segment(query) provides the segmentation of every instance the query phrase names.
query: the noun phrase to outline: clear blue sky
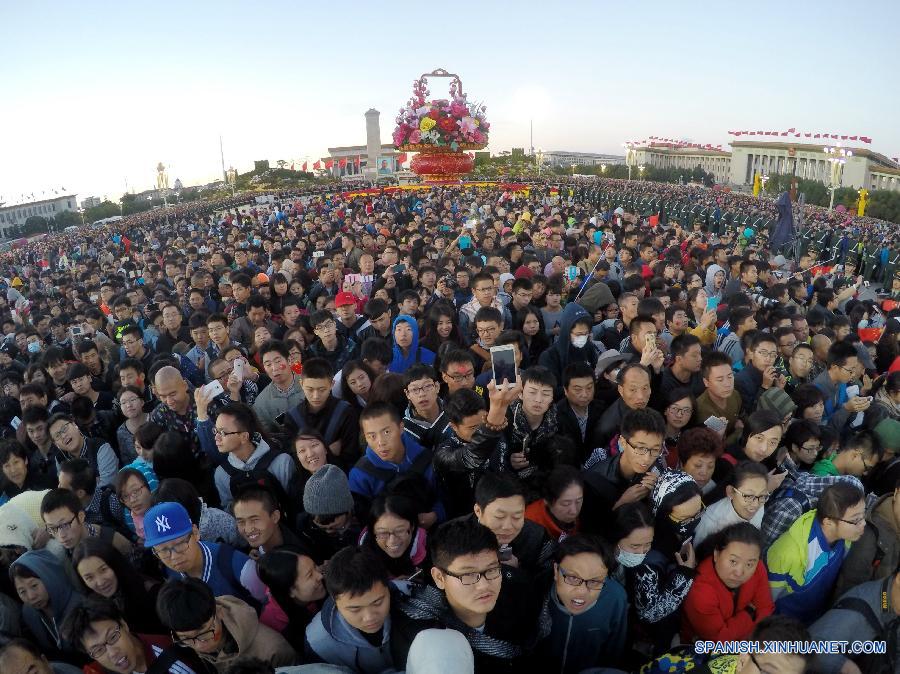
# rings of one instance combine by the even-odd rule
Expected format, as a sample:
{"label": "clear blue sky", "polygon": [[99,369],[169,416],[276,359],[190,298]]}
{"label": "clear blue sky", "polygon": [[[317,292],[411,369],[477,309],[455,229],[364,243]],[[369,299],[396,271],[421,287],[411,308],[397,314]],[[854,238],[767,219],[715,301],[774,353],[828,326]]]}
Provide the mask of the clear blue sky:
{"label": "clear blue sky", "polygon": [[439,66],[460,74],[471,99],[485,102],[492,125],[491,151],[528,145],[529,119],[533,119],[535,148],[620,152],[622,141],[655,135],[725,145],[728,129],[797,129],[872,136],[872,149],[893,157],[900,154],[900,90],[898,86],[900,3],[894,2],[632,2],[199,2],[113,3],[87,1],[79,3],[4,3],[0,11],[0,80],[3,84],[3,160],[0,164],[0,193],[6,200],[62,186],[81,195],[119,197],[125,188],[150,188],[156,163],[162,161],[188,185],[220,176],[218,136],[224,134],[226,164],[248,171],[254,159],[286,160],[322,157],[328,146],[365,143],[364,110],[379,108],[383,142],[389,142],[396,110],[410,97],[412,80]]}

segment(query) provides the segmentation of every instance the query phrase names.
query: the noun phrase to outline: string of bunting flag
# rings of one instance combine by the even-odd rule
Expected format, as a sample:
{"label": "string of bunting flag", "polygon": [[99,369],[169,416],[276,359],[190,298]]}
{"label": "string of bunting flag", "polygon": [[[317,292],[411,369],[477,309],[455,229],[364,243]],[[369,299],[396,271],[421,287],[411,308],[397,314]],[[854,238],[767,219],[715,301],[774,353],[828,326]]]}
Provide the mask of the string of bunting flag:
{"label": "string of bunting flag", "polygon": [[662,147],[676,149],[688,148],[717,151],[724,151],[721,144],[717,145],[694,143],[679,140],[654,136],[649,136],[647,140],[633,141],[628,141],[624,144],[629,147]]}
{"label": "string of bunting flag", "polygon": [[745,136],[763,136],[805,138],[811,139],[826,140],[859,141],[870,145],[872,141],[871,137],[857,134],[853,135],[846,134],[804,132],[799,131],[795,128],[791,128],[784,131],[749,131],[745,130],[737,131],[728,131],[728,134],[736,137]]}

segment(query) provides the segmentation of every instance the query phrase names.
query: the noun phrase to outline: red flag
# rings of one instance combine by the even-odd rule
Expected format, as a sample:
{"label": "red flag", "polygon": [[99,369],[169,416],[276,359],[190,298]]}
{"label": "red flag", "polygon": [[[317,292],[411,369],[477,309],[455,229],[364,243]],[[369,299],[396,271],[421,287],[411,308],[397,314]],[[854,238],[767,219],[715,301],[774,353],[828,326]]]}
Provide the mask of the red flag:
{"label": "red flag", "polygon": [[842,135],[839,137],[843,140],[847,140],[848,138],[848,136],[846,135]]}
{"label": "red flag", "polygon": [[361,156],[357,156],[354,163],[357,165],[355,166],[360,166],[361,164]]}
{"label": "red flag", "polygon": [[302,170],[303,172],[307,172],[307,168],[308,164],[307,161],[304,161],[303,165],[302,163]]}
{"label": "red flag", "polygon": [[756,135],[756,132],[755,131],[751,131],[750,130],[749,135]]}
{"label": "red flag", "polygon": [[331,170],[333,168],[334,164],[334,159],[332,158],[327,158],[329,159],[325,159],[325,167],[327,170]]}
{"label": "red flag", "polygon": [[838,139],[839,136],[836,134],[831,134],[831,138],[834,139]]}
{"label": "red flag", "polygon": [[783,132],[782,131],[781,136],[787,136],[788,134],[788,132]]}
{"label": "red flag", "polygon": [[402,164],[406,162],[407,160],[407,152],[406,154],[405,152],[400,154],[397,158],[397,160],[398,164]]}
{"label": "red flag", "polygon": [[817,139],[819,139],[821,136],[821,134],[815,134],[813,137]]}
{"label": "red flag", "polygon": [[788,133],[795,133],[796,131],[796,129],[794,128],[790,128],[789,130],[788,128]]}
{"label": "red flag", "polygon": [[807,138],[811,137],[811,134],[810,133],[806,133],[803,135]]}
{"label": "red flag", "polygon": [[320,170],[321,168],[321,162],[322,161],[318,160],[313,163],[313,169],[316,170]]}
{"label": "red flag", "polygon": [[855,141],[858,139],[858,136],[854,135],[855,136],[849,136],[849,139]]}
{"label": "red flag", "polygon": [[871,143],[871,139],[870,137],[860,136],[859,139],[863,142],[869,144]]}
{"label": "red flag", "polygon": [[339,168],[342,168],[346,167],[347,163],[347,159],[346,158],[343,158],[339,159],[338,164]]}

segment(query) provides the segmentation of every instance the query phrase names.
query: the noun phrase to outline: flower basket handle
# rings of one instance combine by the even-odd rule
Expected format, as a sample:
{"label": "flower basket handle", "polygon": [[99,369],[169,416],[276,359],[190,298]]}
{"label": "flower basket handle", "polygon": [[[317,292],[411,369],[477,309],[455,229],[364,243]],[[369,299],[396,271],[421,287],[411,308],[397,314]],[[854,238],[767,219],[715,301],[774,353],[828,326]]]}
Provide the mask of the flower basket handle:
{"label": "flower basket handle", "polygon": [[431,72],[422,74],[417,82],[419,91],[424,91],[427,86],[427,78],[432,77],[451,78],[450,89],[450,97],[463,96],[463,90],[461,80],[457,74],[451,73],[441,67]]}

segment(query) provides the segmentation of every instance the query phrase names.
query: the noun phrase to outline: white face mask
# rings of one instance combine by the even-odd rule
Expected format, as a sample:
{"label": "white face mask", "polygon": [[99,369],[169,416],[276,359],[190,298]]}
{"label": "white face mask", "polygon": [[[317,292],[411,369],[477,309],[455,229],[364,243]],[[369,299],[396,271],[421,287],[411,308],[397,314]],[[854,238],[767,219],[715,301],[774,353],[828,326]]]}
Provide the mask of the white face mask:
{"label": "white face mask", "polygon": [[620,548],[616,548],[616,558],[619,563],[628,568],[633,568],[643,563],[647,553],[642,554],[624,551]]}
{"label": "white face mask", "polygon": [[571,338],[571,343],[574,347],[579,348],[583,348],[587,343],[588,339],[587,335],[580,336]]}

